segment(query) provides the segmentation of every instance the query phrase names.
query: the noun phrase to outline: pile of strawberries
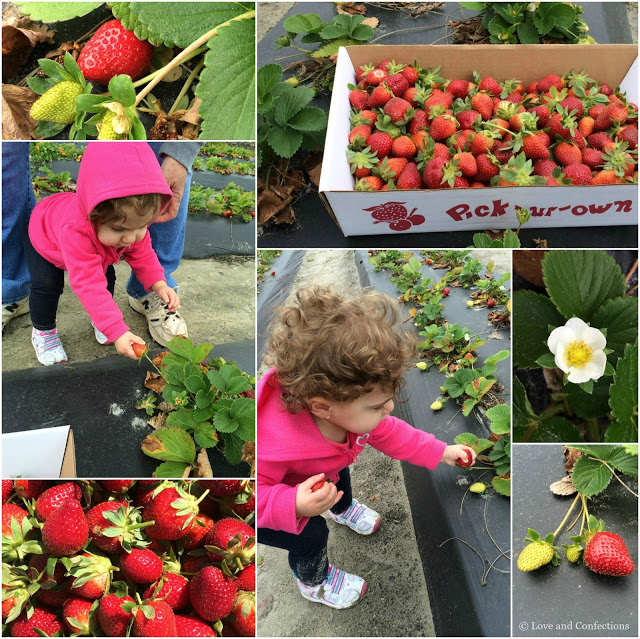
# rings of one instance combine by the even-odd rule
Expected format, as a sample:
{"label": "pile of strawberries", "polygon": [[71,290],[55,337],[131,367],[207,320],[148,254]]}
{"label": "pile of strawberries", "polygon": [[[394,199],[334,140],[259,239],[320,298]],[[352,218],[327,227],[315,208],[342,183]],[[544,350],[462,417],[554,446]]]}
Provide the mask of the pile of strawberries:
{"label": "pile of strawberries", "polygon": [[516,79],[498,80],[473,73],[473,81],[462,79],[447,80],[439,75],[440,67],[427,69],[386,60],[376,65],[364,65],[356,70],[357,86],[349,85],[352,111],[347,157],[358,190],[370,191],[404,189],[480,188],[489,186],[574,185],[598,185],[637,182],[638,109],[618,91],[587,76],[584,70],[563,75],[550,74],[526,87]]}
{"label": "pile of strawberries", "polygon": [[255,636],[255,545],[253,481],[245,480],[111,480],[63,482],[20,480],[2,480],[2,589],[3,634],[19,637],[54,636],[95,636],[184,637]]}

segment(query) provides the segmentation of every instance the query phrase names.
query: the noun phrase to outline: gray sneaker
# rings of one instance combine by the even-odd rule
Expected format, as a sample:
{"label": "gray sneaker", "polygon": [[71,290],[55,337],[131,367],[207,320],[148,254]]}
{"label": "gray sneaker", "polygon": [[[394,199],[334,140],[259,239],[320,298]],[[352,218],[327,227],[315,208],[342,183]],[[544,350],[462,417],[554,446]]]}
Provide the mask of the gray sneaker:
{"label": "gray sneaker", "polygon": [[2,307],[2,328],[4,329],[8,323],[11,320],[22,315],[29,313],[29,298],[28,296],[15,303],[4,305]]}
{"label": "gray sneaker", "polygon": [[155,341],[164,347],[172,339],[177,336],[189,337],[185,320],[179,315],[177,311],[169,311],[168,306],[154,291],[142,298],[138,299],[128,296],[129,303],[132,309],[141,314],[146,316],[150,333]]}

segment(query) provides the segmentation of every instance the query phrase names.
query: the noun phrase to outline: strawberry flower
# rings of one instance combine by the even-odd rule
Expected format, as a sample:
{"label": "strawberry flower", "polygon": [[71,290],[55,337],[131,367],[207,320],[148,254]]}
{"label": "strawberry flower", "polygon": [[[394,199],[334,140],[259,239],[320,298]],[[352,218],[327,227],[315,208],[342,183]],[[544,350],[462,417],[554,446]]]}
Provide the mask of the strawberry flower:
{"label": "strawberry flower", "polygon": [[589,326],[579,318],[575,317],[568,320],[566,324],[553,330],[550,335],[547,343],[550,350],[554,355],[556,366],[568,375],[569,382],[578,384],[599,379],[604,373],[607,361],[604,351],[606,344],[606,338],[600,330]]}

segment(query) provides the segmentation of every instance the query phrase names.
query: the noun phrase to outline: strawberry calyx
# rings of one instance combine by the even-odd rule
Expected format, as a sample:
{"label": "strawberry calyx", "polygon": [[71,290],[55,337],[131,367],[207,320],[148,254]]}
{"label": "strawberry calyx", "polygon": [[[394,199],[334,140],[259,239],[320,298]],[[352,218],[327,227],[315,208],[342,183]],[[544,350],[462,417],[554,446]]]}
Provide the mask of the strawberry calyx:
{"label": "strawberry calyx", "polygon": [[101,534],[106,537],[113,538],[117,538],[125,552],[130,552],[132,548],[144,548],[149,545],[149,542],[144,540],[140,532],[144,528],[154,524],[154,520],[143,522],[141,514],[139,510],[131,505],[124,506],[115,511],[107,511],[102,513],[103,518],[113,525],[102,530]]}

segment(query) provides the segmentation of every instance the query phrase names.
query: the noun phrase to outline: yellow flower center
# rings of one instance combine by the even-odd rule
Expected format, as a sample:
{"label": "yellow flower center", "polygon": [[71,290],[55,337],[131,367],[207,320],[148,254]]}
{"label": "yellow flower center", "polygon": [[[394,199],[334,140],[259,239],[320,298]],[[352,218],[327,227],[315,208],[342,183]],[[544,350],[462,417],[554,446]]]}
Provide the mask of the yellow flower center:
{"label": "yellow flower center", "polygon": [[568,366],[576,368],[582,368],[593,358],[593,349],[587,346],[584,341],[575,340],[569,344],[565,351],[565,356]]}

